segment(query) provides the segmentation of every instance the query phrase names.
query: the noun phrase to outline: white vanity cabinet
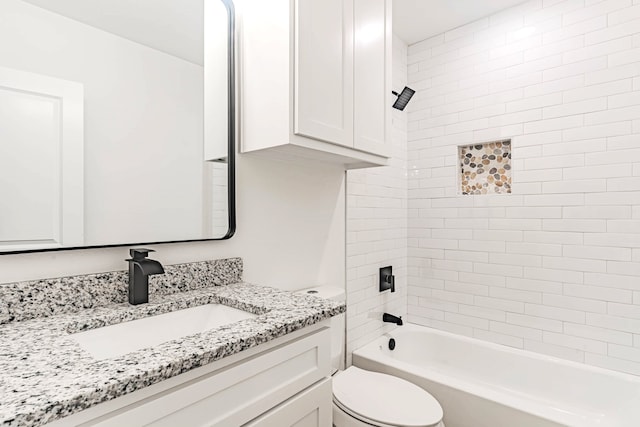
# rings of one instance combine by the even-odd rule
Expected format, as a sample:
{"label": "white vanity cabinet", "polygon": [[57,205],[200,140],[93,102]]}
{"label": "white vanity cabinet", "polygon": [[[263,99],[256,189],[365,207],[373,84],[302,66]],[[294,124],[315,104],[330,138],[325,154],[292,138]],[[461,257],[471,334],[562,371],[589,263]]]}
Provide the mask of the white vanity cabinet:
{"label": "white vanity cabinet", "polygon": [[76,426],[98,426],[102,427],[135,426],[173,427],[178,426],[229,426],[331,427],[330,330],[326,321],[312,326],[175,377],[51,423],[49,427]]}
{"label": "white vanity cabinet", "polygon": [[391,0],[244,0],[237,5],[240,22],[239,46],[240,70],[240,138],[242,153],[259,152],[277,157],[307,158],[344,164],[348,168],[385,165],[390,155],[391,108],[393,101],[391,82]]}

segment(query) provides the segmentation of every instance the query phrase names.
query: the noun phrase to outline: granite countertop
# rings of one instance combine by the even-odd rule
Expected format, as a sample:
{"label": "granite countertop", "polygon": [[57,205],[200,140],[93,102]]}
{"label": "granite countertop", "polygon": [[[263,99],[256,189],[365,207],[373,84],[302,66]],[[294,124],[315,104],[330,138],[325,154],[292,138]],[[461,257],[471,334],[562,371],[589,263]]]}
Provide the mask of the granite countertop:
{"label": "granite countertop", "polygon": [[[0,424],[7,426],[38,426],[145,387],[316,323],[345,311],[344,304],[310,296],[244,283],[222,285],[165,295],[147,304],[132,306],[127,303],[120,303],[0,325]],[[256,314],[255,317],[110,359],[96,360],[69,338],[69,334],[99,327],[209,303],[220,303]]]}

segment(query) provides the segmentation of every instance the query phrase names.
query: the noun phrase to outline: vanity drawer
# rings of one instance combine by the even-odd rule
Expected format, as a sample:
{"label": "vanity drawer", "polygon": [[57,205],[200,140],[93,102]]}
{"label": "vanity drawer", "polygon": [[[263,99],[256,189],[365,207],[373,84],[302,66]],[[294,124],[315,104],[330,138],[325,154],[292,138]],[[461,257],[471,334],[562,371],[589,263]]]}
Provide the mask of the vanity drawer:
{"label": "vanity drawer", "polygon": [[324,427],[332,425],[332,385],[331,378],[327,378],[302,392],[254,420],[244,425],[243,427]]}
{"label": "vanity drawer", "polygon": [[239,426],[259,416],[309,386],[330,375],[330,329],[325,327],[318,331],[213,372],[206,376],[192,380],[182,385],[150,397],[141,401],[82,424],[83,426],[118,427],[126,425],[164,427],[187,426]]}

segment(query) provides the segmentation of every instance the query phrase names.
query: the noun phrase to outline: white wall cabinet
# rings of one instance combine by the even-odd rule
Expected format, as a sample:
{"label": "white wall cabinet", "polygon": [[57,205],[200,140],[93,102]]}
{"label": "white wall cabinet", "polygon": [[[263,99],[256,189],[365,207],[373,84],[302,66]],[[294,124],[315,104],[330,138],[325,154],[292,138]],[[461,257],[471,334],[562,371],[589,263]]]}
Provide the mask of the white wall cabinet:
{"label": "white wall cabinet", "polygon": [[330,329],[325,323],[313,326],[159,383],[49,424],[50,427],[90,426],[100,427],[137,426],[171,427],[176,426],[262,426],[273,425],[270,420],[277,420],[277,426],[300,426],[329,427],[331,423],[331,402]]}
{"label": "white wall cabinet", "polygon": [[239,4],[240,27],[241,121],[240,136],[242,153],[259,152],[277,157],[297,158],[301,157],[344,164],[348,168],[385,165],[390,155],[391,106],[393,102],[391,91],[391,0],[280,0],[266,2],[262,0],[245,0]]}

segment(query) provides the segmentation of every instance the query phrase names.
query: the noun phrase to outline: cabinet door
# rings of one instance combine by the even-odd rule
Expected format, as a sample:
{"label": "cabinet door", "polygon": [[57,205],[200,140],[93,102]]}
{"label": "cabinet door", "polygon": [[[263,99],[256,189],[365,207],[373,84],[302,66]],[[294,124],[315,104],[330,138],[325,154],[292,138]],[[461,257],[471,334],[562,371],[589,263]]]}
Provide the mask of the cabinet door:
{"label": "cabinet door", "polygon": [[354,0],[354,135],[354,148],[371,153],[388,156],[390,152],[391,108],[392,103],[391,90],[392,37],[391,28],[391,0]]}
{"label": "cabinet door", "polygon": [[331,379],[327,378],[321,382],[300,393],[282,404],[242,427],[328,427],[332,425],[332,392]]}
{"label": "cabinet door", "polygon": [[294,109],[294,133],[300,135],[353,148],[353,0],[295,0]]}

